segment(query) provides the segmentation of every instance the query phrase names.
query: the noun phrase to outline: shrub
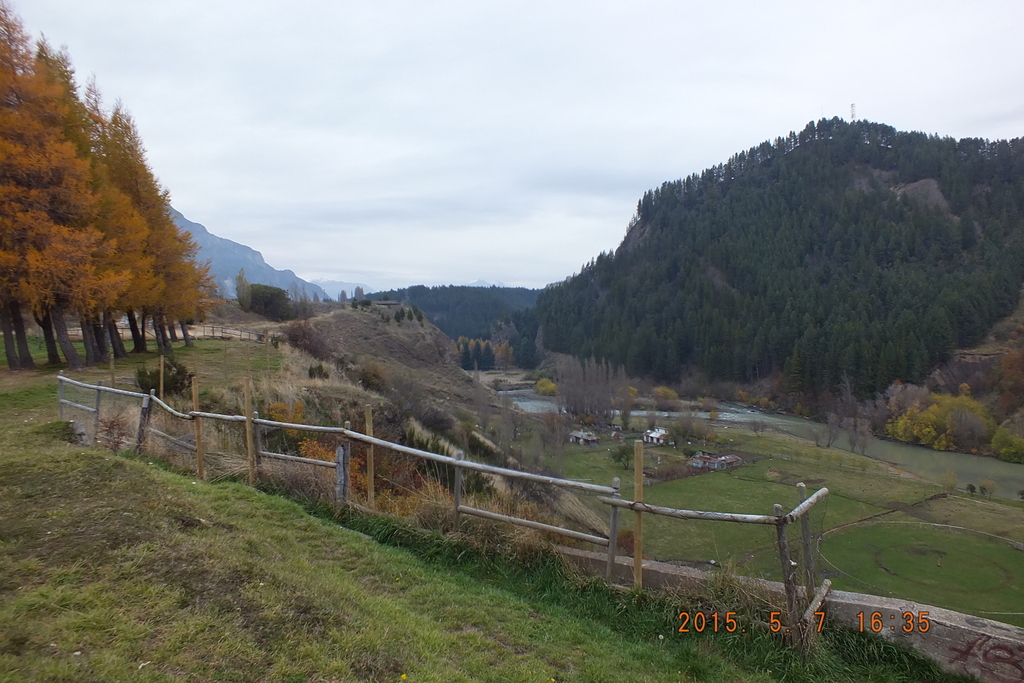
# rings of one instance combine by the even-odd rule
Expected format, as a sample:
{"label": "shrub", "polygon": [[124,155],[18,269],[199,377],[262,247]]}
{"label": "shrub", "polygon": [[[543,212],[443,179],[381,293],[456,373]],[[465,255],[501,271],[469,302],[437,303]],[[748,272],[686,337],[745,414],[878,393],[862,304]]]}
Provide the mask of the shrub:
{"label": "shrub", "polygon": [[307,321],[289,323],[284,330],[289,343],[294,347],[307,353],[320,361],[329,361],[332,355],[327,337],[323,331],[313,326]]}
{"label": "shrub", "polygon": [[[169,357],[165,357],[164,368],[163,395],[182,394],[190,385],[190,378],[191,374],[184,365]],[[159,394],[160,374],[159,368],[149,371],[145,366],[136,370],[136,380],[141,392],[146,393],[156,389]]]}
{"label": "shrub", "polygon": [[537,393],[544,396],[553,396],[557,394],[557,385],[549,379],[543,378],[538,380],[534,388]]}
{"label": "shrub", "polygon": [[330,376],[330,371],[321,363],[315,365],[311,365],[308,369],[308,376],[312,379],[328,379]]}
{"label": "shrub", "polygon": [[627,444],[621,444],[612,450],[609,454],[609,458],[614,462],[622,465],[624,470],[628,470],[630,467],[632,462],[634,447]]}
{"label": "shrub", "polygon": [[415,411],[415,415],[420,423],[426,428],[434,432],[441,433],[449,433],[455,428],[455,422],[454,418],[443,410],[433,405],[427,404],[418,407]]}
{"label": "shrub", "polygon": [[999,458],[1011,462],[1024,463],[1024,438],[1012,432],[1004,427],[998,427],[992,440],[992,446]]}
{"label": "shrub", "polygon": [[657,410],[665,411],[672,410],[675,406],[679,398],[678,394],[673,390],[664,386],[657,386],[652,391],[655,398]]}
{"label": "shrub", "polygon": [[358,380],[364,388],[373,391],[380,393],[385,391],[387,387],[387,377],[385,369],[377,362],[370,360],[364,362],[360,367],[358,373]]}
{"label": "shrub", "polygon": [[336,460],[335,451],[331,446],[320,442],[315,439],[308,438],[303,440],[299,443],[298,450],[301,457],[332,462]]}

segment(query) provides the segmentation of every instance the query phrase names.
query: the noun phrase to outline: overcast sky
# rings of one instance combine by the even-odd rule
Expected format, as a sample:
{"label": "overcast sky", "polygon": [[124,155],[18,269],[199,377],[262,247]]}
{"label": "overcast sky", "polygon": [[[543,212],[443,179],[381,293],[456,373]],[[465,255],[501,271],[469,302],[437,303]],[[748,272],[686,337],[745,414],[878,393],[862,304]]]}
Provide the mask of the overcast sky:
{"label": "overcast sky", "polygon": [[179,211],[216,234],[257,248],[276,268],[291,268],[301,276],[363,282],[375,289],[418,284],[464,284],[477,279],[535,288],[562,279],[599,253],[616,248],[643,191],[726,160],[734,153],[797,129],[822,116],[849,118],[852,102],[860,118],[952,137],[1014,138],[1024,135],[1024,3],[1019,0],[955,2],[617,2],[395,1],[134,0],[9,0],[31,34],[68,47],[82,84],[94,74],[108,105],[121,98],[136,119],[154,169]]}

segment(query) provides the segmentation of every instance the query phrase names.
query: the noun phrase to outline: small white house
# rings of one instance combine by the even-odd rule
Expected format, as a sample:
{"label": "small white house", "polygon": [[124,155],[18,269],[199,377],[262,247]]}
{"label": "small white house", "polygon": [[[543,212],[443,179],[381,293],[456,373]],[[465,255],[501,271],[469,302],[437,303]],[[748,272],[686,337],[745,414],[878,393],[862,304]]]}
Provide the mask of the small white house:
{"label": "small white house", "polygon": [[656,445],[667,445],[669,440],[667,431],[659,426],[653,429],[646,431],[643,436],[643,442]]}

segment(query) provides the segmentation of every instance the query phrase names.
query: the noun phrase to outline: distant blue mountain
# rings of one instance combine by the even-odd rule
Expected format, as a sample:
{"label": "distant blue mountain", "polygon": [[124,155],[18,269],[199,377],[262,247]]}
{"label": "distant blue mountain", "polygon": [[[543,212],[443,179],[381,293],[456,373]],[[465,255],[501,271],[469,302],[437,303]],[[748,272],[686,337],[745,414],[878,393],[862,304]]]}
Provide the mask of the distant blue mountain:
{"label": "distant blue mountain", "polygon": [[261,253],[245,245],[214,235],[204,226],[186,219],[181,213],[172,208],[172,217],[178,227],[190,233],[199,247],[198,262],[209,261],[211,274],[216,281],[222,296],[232,299],[235,295],[235,278],[241,269],[245,270],[246,279],[250,282],[278,287],[288,291],[295,287],[300,291],[304,289],[311,299],[315,293],[321,299],[328,295],[320,286],[301,279],[292,270],[277,270],[266,263]]}

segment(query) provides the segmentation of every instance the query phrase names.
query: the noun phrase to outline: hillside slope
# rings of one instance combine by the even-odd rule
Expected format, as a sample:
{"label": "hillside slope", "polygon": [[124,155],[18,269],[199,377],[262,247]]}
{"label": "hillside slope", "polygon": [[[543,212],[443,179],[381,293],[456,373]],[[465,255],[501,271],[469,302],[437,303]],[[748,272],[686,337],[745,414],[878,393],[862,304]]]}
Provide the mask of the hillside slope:
{"label": "hillside slope", "polygon": [[1016,305],[1024,272],[1024,144],[1019,141],[955,140],[901,132],[880,124],[832,119],[809,124],[802,132],[759,145],[701,174],[665,184],[643,196],[626,237],[615,253],[601,254],[577,275],[542,292],[536,308],[547,348],[584,357],[592,355],[625,365],[629,373],[676,380],[684,369],[700,369],[712,378],[755,380],[785,370],[787,391],[828,390],[849,378],[861,394],[871,394],[897,379],[917,382],[957,347],[971,346]]}
{"label": "hillside slope", "polygon": [[345,306],[312,320],[313,326],[324,334],[332,354],[344,364],[366,367],[369,360],[383,368],[386,381],[393,386],[398,385],[409,391],[418,386],[438,402],[464,406],[472,403],[474,392],[473,380],[454,362],[452,341],[442,332],[427,321],[417,321],[412,315],[401,322],[395,321],[391,311],[356,309]]}
{"label": "hillside slope", "polygon": [[[658,612],[645,599],[621,598],[561,579],[550,564],[526,571],[492,558],[468,558],[464,550],[446,567],[440,547],[425,550],[423,559],[308,514],[296,503],[231,482],[209,483],[163,470],[157,462],[64,443],[56,416],[55,376],[48,373],[0,373],[0,527],[0,678],[4,681],[338,681],[769,681],[952,680],[915,656],[840,629],[822,633],[826,648],[806,662],[765,632],[681,637],[672,632],[677,604]],[[382,521],[383,536],[407,539],[415,535]],[[89,369],[77,378],[94,382],[105,373]]]}
{"label": "hillside slope", "polygon": [[[464,681],[550,680],[572,674],[592,680],[664,680],[669,671],[695,663],[694,650],[680,658],[678,646],[666,651],[648,642],[622,643],[613,632],[565,610],[537,604],[479,580],[430,567],[403,551],[382,546],[356,533],[309,516],[296,504],[232,483],[212,485],[162,471],[149,463],[61,443],[31,428],[47,417],[33,410],[31,424],[4,425],[0,507],[0,677],[5,681],[65,680],[172,681],[370,681],[429,680]],[[719,660],[711,668],[729,680],[749,680],[735,666]]]}

